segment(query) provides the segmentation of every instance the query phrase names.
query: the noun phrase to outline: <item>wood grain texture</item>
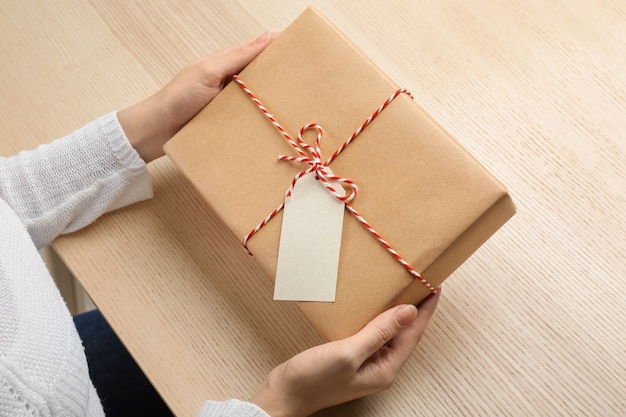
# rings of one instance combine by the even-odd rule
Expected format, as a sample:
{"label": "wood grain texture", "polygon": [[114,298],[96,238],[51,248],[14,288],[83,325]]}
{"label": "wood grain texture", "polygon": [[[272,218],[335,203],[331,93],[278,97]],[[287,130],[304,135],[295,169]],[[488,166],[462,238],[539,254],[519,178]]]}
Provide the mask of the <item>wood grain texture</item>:
{"label": "wood grain texture", "polygon": [[[319,413],[330,416],[554,415],[619,416],[626,414],[626,254],[626,8],[621,1],[418,1],[314,1],[310,2],[163,0],[157,2],[61,0],[55,2],[6,0],[0,3],[0,85],[0,155],[8,155],[53,139],[108,111],[121,108],[153,92],[187,62],[213,50],[247,40],[262,31],[282,29],[311,2],[396,81],[414,91],[417,101],[510,189],[519,213],[447,281],[440,307],[428,331],[391,391]],[[189,183],[164,158],[152,164],[155,198],[108,215],[88,228],[58,240],[55,247],[111,323],[177,416],[194,416],[205,398],[248,397],[269,369],[295,353],[321,341],[292,304],[271,302],[272,291],[253,261],[237,250],[237,240],[218,222]]]}

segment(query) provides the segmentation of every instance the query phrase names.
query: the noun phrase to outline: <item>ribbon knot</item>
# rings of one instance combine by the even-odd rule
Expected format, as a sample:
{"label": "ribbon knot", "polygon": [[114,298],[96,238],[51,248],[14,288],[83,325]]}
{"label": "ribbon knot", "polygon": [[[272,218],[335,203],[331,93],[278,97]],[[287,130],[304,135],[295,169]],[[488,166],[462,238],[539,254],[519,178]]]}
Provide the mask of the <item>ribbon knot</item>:
{"label": "ribbon knot", "polygon": [[[296,141],[290,138],[286,139],[299,155],[297,157],[285,155],[279,155],[278,160],[285,161],[305,163],[310,166],[295,175],[286,193],[286,198],[290,197],[296,184],[299,179],[308,174],[314,172],[316,177],[333,197],[339,201],[344,203],[348,203],[354,200],[358,191],[357,185],[350,179],[337,176],[333,174],[330,170],[328,161],[322,161],[321,154],[321,142],[323,137],[324,131],[320,125],[314,123],[310,123],[303,126],[300,130]],[[311,146],[303,140],[303,134],[309,130],[313,130],[317,131],[315,146]],[[340,183],[345,192],[341,194],[330,182]]]}

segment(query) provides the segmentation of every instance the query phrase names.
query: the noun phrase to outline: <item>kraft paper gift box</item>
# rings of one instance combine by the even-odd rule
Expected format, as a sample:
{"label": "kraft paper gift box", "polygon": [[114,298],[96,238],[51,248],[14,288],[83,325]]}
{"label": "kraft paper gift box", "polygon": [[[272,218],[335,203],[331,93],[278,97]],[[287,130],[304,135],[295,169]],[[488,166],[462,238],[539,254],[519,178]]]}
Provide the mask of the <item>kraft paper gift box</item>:
{"label": "kraft paper gift box", "polygon": [[[353,179],[360,189],[352,206],[425,278],[436,288],[515,213],[515,207],[505,187],[409,97],[402,93],[329,166],[336,175]],[[323,127],[322,160],[331,155],[398,87],[387,77],[317,11],[308,8],[260,55],[238,75],[294,138],[303,125],[316,122]],[[295,162],[277,161],[278,154],[298,156],[237,83],[232,82],[172,139],[165,148],[167,154],[240,240],[263,219],[285,200],[285,193],[295,174],[307,167]],[[419,303],[431,291],[407,272],[350,213],[345,212],[335,302],[297,302],[301,311],[327,341],[352,335],[380,312],[397,303]],[[250,239],[249,247],[269,280],[275,277],[282,216],[280,213]],[[310,134],[304,139],[312,144],[316,135]]]}

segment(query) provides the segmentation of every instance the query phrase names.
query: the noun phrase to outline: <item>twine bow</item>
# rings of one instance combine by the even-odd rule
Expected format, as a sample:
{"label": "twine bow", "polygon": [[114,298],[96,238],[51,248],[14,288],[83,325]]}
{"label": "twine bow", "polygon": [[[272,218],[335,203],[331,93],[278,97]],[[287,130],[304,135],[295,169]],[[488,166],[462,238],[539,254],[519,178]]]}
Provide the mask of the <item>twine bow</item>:
{"label": "twine bow", "polygon": [[[328,169],[330,164],[395,98],[402,94],[406,94],[413,98],[410,92],[405,89],[398,89],[369,117],[358,128],[325,162],[321,160],[321,142],[323,135],[323,129],[320,125],[313,123],[306,124],[300,130],[295,142],[284,128],[267,109],[247,86],[238,76],[234,74],[233,79],[245,92],[300,156],[279,155],[278,160],[305,163],[310,166],[295,175],[286,193],[286,198],[290,197],[298,180],[309,173],[315,172],[316,176],[332,196],[340,201],[345,203],[345,207],[377,240],[412,276],[426,286],[432,293],[436,293],[437,289],[418,273],[354,208],[351,203],[358,193],[358,187],[351,179],[339,177],[330,173]],[[277,215],[285,206],[284,201],[244,237],[242,244],[247,253],[253,255],[248,248],[248,240]],[[308,145],[302,138],[303,134],[309,130],[317,130],[315,146]],[[330,182],[338,182],[343,188],[350,191],[344,195],[332,186]]]}
{"label": "twine bow", "polygon": [[[301,171],[294,177],[291,184],[286,193],[286,198],[290,197],[297,181],[302,177],[310,173],[315,172],[316,178],[321,181],[324,186],[333,197],[341,202],[348,203],[354,200],[358,191],[358,187],[351,179],[339,177],[329,172],[328,162],[321,161],[321,141],[324,133],[323,129],[320,125],[311,123],[304,126],[300,129],[296,142],[289,140],[288,141],[300,156],[296,157],[285,155],[281,155],[277,158],[281,161],[287,161],[305,163],[310,167]],[[314,147],[303,141],[302,136],[308,130],[317,130],[317,135]],[[338,182],[346,189],[350,190],[349,194],[344,195],[332,186],[330,182]]]}

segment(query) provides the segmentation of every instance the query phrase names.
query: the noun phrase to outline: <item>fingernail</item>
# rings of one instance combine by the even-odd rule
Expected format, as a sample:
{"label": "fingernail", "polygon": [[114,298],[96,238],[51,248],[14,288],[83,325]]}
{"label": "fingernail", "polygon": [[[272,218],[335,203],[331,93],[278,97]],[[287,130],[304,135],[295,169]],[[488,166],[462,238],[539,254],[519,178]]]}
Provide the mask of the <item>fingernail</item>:
{"label": "fingernail", "polygon": [[262,45],[268,42],[271,36],[272,35],[268,32],[264,33],[256,39],[255,43],[259,45]]}
{"label": "fingernail", "polygon": [[417,310],[416,306],[409,304],[399,306],[395,314],[395,318],[400,326],[405,326],[409,324],[414,320],[417,315]]}

